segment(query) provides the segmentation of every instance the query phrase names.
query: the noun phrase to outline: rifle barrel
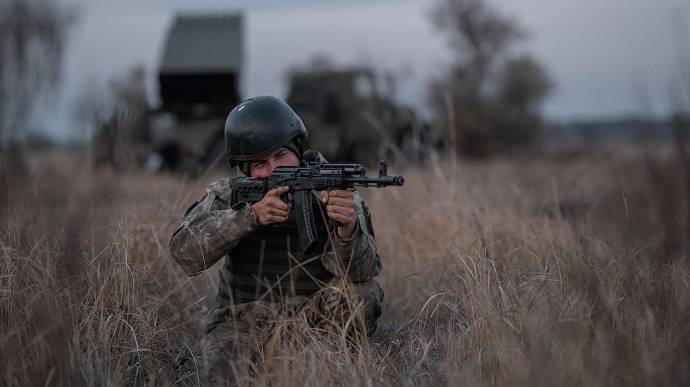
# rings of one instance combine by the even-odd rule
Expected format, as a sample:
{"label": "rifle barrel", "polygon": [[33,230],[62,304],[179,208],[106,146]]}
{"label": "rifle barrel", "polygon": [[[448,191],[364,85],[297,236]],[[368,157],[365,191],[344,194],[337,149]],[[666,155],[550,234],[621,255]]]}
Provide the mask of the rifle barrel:
{"label": "rifle barrel", "polygon": [[404,183],[404,176],[393,176],[371,177],[364,177],[360,177],[346,178],[345,181],[352,184],[357,185],[366,186],[376,186],[380,187],[387,186],[402,186]]}

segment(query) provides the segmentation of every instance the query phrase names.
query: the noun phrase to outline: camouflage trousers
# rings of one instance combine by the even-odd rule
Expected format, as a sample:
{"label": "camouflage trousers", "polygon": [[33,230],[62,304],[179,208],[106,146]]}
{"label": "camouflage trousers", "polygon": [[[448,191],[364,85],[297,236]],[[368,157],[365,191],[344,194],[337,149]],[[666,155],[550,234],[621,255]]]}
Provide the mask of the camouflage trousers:
{"label": "camouflage trousers", "polygon": [[253,365],[269,343],[281,340],[281,336],[293,335],[295,326],[300,324],[305,325],[310,329],[315,328],[316,332],[345,334],[349,337],[360,334],[371,335],[376,329],[378,319],[382,311],[383,290],[376,281],[356,283],[336,278],[312,296],[306,297],[292,297],[279,302],[258,301],[218,308],[212,312],[207,329],[207,333],[202,342],[202,348],[207,381],[212,385],[221,385],[236,384],[242,369]]}

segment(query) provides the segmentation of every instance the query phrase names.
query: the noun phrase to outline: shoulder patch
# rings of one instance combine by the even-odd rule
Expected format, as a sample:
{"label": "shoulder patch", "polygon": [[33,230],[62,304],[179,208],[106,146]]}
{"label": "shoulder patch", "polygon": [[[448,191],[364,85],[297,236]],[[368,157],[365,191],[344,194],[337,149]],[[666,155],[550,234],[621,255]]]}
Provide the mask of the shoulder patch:
{"label": "shoulder patch", "polygon": [[231,192],[230,178],[222,178],[213,182],[208,186],[207,191],[215,196],[219,200],[225,203],[228,203]]}
{"label": "shoulder patch", "polygon": [[198,206],[200,202],[206,199],[207,195],[208,194],[204,194],[204,196],[199,200],[194,202],[185,212],[183,216],[183,217],[187,217],[191,212],[193,210]]}

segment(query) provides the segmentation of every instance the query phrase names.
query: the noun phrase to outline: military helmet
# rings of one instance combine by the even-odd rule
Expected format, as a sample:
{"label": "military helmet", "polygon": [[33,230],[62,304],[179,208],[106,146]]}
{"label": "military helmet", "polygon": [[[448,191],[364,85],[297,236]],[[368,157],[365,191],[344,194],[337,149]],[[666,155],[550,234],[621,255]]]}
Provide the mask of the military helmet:
{"label": "military helmet", "polygon": [[255,160],[271,153],[283,146],[291,140],[297,137],[306,138],[308,133],[301,119],[286,102],[279,98],[271,96],[260,96],[245,100],[235,107],[229,114],[225,124],[225,134],[226,156],[230,166],[235,167],[239,162]]}

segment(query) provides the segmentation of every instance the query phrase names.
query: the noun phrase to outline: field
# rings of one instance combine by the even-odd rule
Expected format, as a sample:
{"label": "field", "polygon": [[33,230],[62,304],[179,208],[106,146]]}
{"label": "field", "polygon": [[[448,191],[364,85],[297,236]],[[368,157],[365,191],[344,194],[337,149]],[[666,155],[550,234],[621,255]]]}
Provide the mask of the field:
{"label": "field", "polygon": [[[652,158],[637,148],[569,156],[528,156],[472,162],[444,159],[421,166],[409,166],[392,171],[406,176],[405,187],[365,191],[385,269],[379,279],[385,291],[384,315],[373,339],[362,338],[355,348],[338,339],[307,332],[263,353],[252,371],[237,370],[238,385],[531,385],[686,385],[690,377],[690,286],[688,194],[681,168],[671,152],[655,150]],[[85,156],[56,153],[28,154],[25,169],[14,166],[0,170],[0,347],[0,385],[204,385],[199,349],[204,320],[212,303],[214,272],[189,280],[167,253],[167,243],[185,209],[216,176],[212,174],[194,180],[172,175],[152,176],[136,172],[92,171]]]}

